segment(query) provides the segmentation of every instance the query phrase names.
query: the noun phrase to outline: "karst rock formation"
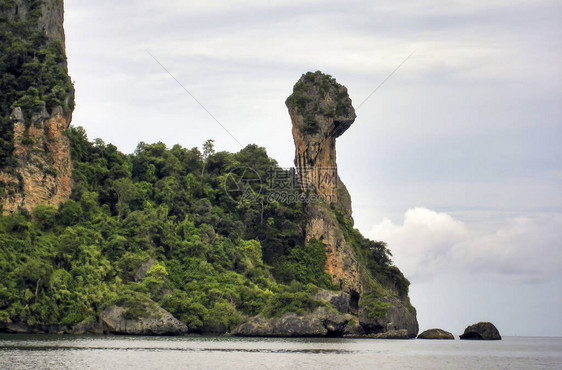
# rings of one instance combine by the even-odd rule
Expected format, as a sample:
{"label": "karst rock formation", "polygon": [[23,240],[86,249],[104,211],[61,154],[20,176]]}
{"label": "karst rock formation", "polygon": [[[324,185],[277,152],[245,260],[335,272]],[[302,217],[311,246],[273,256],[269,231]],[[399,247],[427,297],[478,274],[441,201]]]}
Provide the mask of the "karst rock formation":
{"label": "karst rock formation", "polygon": [[343,291],[358,299],[362,289],[359,273],[359,266],[339,227],[331,208],[336,208],[351,217],[351,201],[348,191],[337,174],[336,151],[336,139],[344,133],[354,122],[356,115],[346,88],[335,81],[331,76],[317,72],[304,74],[294,87],[293,93],[286,101],[292,123],[292,132],[296,148],[295,161],[298,182],[305,197],[307,218],[305,233],[305,239],[315,238],[325,243],[327,259],[326,271],[331,275],[333,282],[341,287]]}
{"label": "karst rock formation", "polygon": [[[314,238],[325,244],[326,256],[326,264],[325,271],[331,276],[333,284],[340,287],[341,295],[349,298],[347,312],[357,318],[362,330],[365,334],[372,335],[416,337],[418,330],[418,326],[415,310],[409,303],[406,288],[399,293],[395,284],[387,280],[385,289],[369,270],[364,261],[360,262],[355,251],[357,241],[350,241],[349,231],[353,224],[350,194],[337,174],[336,149],[336,139],[349,129],[356,117],[347,89],[330,76],[319,72],[310,72],[303,75],[294,86],[293,91],[286,101],[292,123],[292,132],[296,150],[295,155],[296,176],[305,205],[306,223],[304,232],[306,241]],[[394,265],[380,268],[402,275]]]}
{"label": "karst rock formation", "polygon": [[6,90],[14,93],[3,97],[0,113],[2,136],[0,162],[0,199],[3,214],[22,209],[30,210],[40,204],[58,205],[69,198],[71,191],[71,179],[72,167],[69,140],[65,133],[70,124],[74,102],[74,89],[68,75],[65,50],[65,39],[63,25],[63,1],[57,0],[32,1],[28,0],[13,0],[0,7],[0,21],[6,59],[1,72]]}

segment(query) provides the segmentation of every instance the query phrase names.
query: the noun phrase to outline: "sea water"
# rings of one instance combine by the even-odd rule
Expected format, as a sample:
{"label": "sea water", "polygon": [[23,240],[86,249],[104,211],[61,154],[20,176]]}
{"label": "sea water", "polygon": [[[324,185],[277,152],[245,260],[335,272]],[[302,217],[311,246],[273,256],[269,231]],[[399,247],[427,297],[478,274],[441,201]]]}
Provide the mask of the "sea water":
{"label": "sea water", "polygon": [[500,341],[431,340],[389,340],[333,338],[253,338],[196,336],[168,337],[31,335],[18,335],[2,334],[0,338],[0,369],[320,369],[540,369],[562,369],[562,338],[516,337],[506,337]]}

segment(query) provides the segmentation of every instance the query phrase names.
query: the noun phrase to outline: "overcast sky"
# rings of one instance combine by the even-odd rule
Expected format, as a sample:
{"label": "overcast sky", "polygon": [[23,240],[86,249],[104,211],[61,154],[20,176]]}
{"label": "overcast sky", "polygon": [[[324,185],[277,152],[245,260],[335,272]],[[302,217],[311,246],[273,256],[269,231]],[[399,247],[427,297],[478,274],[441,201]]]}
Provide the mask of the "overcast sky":
{"label": "overcast sky", "polygon": [[85,127],[91,140],[98,137],[126,152],[132,152],[140,141],[199,148],[205,140],[214,138],[217,150],[239,151],[240,145],[209,116],[147,52],[155,56],[242,144],[257,143],[284,167],[293,166],[294,151],[290,120],[284,101],[303,72],[320,70],[333,76],[347,88],[356,107],[413,51],[412,57],[358,110],[355,124],[337,141],[338,170],[352,197],[356,226],[369,238],[386,241],[394,255],[395,263],[411,281],[411,299],[417,310],[421,330],[437,326],[458,335],[468,325],[478,321],[492,321],[503,335],[562,336],[562,2],[555,0],[422,1],[230,1],[137,0],[122,2],[104,0],[67,0],[65,22],[70,74],[75,83],[77,104],[72,125]]}

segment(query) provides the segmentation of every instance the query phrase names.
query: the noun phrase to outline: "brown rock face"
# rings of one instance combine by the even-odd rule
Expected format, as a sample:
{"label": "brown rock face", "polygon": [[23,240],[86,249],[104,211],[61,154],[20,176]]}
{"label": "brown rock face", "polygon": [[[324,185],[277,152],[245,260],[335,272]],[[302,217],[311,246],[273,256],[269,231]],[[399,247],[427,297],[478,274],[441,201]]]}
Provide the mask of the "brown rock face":
{"label": "brown rock face", "polygon": [[[69,87],[64,98],[58,97],[65,108],[51,105],[47,110],[44,100],[41,105],[34,103],[33,108],[20,106],[16,101],[10,109],[0,111],[1,116],[9,120],[13,134],[12,139],[13,150],[10,158],[4,163],[0,163],[0,201],[3,213],[13,212],[21,208],[29,210],[40,204],[58,205],[69,198],[71,191],[71,179],[72,167],[69,142],[63,131],[69,127],[72,114],[74,89]],[[38,9],[28,1],[14,0],[9,7],[2,9],[3,15],[10,22],[26,22],[36,35],[38,30],[50,42],[61,42],[63,57],[58,63],[67,74],[66,58],[64,57],[63,0],[43,0]],[[31,86],[25,94],[33,94],[31,89],[35,89],[36,93],[45,86]],[[43,99],[53,91],[45,91]]]}
{"label": "brown rock face", "polygon": [[296,148],[295,163],[299,184],[303,192],[309,193],[312,198],[318,198],[326,203],[339,205],[351,215],[351,203],[347,191],[337,175],[336,150],[336,138],[342,135],[354,122],[356,115],[345,87],[339,84],[330,76],[320,72],[312,73],[308,72],[294,86],[293,93],[286,101],[292,123],[292,132]]}
{"label": "brown rock face", "polygon": [[362,291],[359,270],[359,265],[353,253],[352,248],[348,245],[340,228],[337,220],[329,206],[325,204],[313,203],[308,203],[306,206],[307,219],[305,229],[305,240],[315,238],[323,242],[326,247],[326,271],[332,278],[333,283],[339,285],[341,290],[350,294],[351,300],[356,302],[351,304],[351,309],[357,309],[356,304]]}
{"label": "brown rock face", "polygon": [[68,123],[60,108],[54,110],[53,114],[49,116],[44,110],[32,118],[33,123],[27,130],[20,109],[15,107],[12,117],[14,121],[14,132],[13,139],[14,145],[13,158],[16,162],[14,167],[6,169],[0,172],[0,184],[4,184],[1,194],[4,212],[14,212],[20,207],[29,210],[40,204],[50,204],[56,206],[69,198],[71,191],[71,177],[72,169],[69,139],[62,133],[68,127]]}
{"label": "brown rock face", "polygon": [[359,275],[359,265],[354,256],[352,249],[346,242],[332,208],[337,208],[351,216],[351,199],[337,173],[336,152],[336,138],[342,135],[354,122],[356,115],[345,87],[339,84],[330,76],[320,72],[312,73],[308,72],[294,86],[293,92],[286,102],[292,122],[292,132],[296,148],[295,163],[299,185],[306,198],[307,225],[305,229],[306,241],[314,237],[325,244],[327,257],[326,272],[330,274],[334,283],[339,285],[343,291],[350,293],[352,300],[358,299],[362,291]]}

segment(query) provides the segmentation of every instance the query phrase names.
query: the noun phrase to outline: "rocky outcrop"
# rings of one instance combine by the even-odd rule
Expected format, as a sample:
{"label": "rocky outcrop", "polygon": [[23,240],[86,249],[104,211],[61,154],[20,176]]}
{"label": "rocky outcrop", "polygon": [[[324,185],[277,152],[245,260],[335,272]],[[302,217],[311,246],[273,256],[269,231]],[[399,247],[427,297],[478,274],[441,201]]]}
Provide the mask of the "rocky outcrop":
{"label": "rocky outcrop", "polygon": [[360,279],[359,264],[354,255],[351,246],[348,245],[336,217],[328,205],[323,203],[308,203],[306,206],[306,223],[305,228],[306,240],[313,238],[319,240],[325,245],[326,251],[326,272],[332,277],[332,281],[344,291],[350,295],[351,299],[356,300],[352,304],[356,306],[358,297],[363,291]]}
{"label": "rocky outcrop", "polygon": [[63,24],[64,20],[64,8],[62,0],[43,0],[41,4],[41,16],[38,21],[38,26],[46,35],[50,39],[63,41],[62,42],[65,46],[65,37]]}
{"label": "rocky outcrop", "polygon": [[426,330],[417,336],[418,339],[425,339],[446,340],[454,340],[454,336],[449,332],[441,329],[435,328],[434,329],[430,329]]}
{"label": "rocky outcrop", "polygon": [[474,324],[467,327],[462,335],[460,335],[460,339],[471,340],[500,340],[502,339],[496,327],[492,323],[488,322],[481,322]]}
{"label": "rocky outcrop", "polygon": [[[300,187],[303,192],[312,194],[329,204],[339,204],[351,215],[351,203],[346,189],[341,183],[337,173],[336,152],[335,148],[336,138],[342,135],[354,122],[356,115],[346,88],[338,83],[330,76],[319,72],[313,73],[309,72],[301,77],[294,87],[292,95],[287,98],[286,102],[292,122],[292,132],[296,148],[295,163]],[[339,194],[346,194],[340,199]]]}
{"label": "rocky outcrop", "polygon": [[23,116],[22,111],[19,107],[14,109],[12,116],[14,130],[13,135],[14,148],[12,157],[15,161],[15,166],[0,171],[0,182],[3,186],[1,195],[4,212],[13,212],[20,208],[30,210],[40,204],[49,204],[57,206],[69,198],[71,193],[71,184],[72,166],[69,139],[63,132],[68,126],[68,122],[59,106],[49,115],[44,107],[31,117],[31,125],[27,128]]}
{"label": "rocky outcrop", "polygon": [[72,326],[71,331],[68,333],[72,334],[76,334],[80,335],[85,334],[103,334],[103,325],[102,325],[98,322],[84,321]]}
{"label": "rocky outcrop", "polygon": [[[45,34],[50,39],[59,40],[64,42],[65,38],[63,25],[64,15],[63,0],[42,0],[39,7],[40,11],[40,15],[37,21],[37,28]],[[7,12],[7,17],[8,21],[26,21],[30,19],[29,0],[12,0]]]}
{"label": "rocky outcrop", "polygon": [[188,329],[186,325],[182,323],[167,311],[151,302],[148,302],[144,304],[144,312],[140,315],[132,318],[129,314],[129,309],[121,306],[112,306],[103,311],[99,318],[104,333],[134,335],[179,335],[187,333]]}
{"label": "rocky outcrop", "polygon": [[324,304],[328,304],[333,305],[336,310],[341,313],[348,313],[353,311],[353,307],[350,307],[350,303],[351,299],[349,294],[344,292],[336,292],[320,289],[312,298]]}
{"label": "rocky outcrop", "polygon": [[336,153],[336,138],[342,135],[354,122],[356,115],[346,88],[338,83],[330,76],[319,72],[313,73],[309,72],[301,77],[294,87],[293,92],[286,101],[292,123],[292,132],[295,145],[295,161],[298,183],[305,198],[306,208],[305,240],[316,238],[325,244],[327,257],[326,272],[331,275],[333,282],[341,287],[342,291],[347,292],[355,299],[361,294],[362,290],[359,274],[359,265],[350,246],[346,242],[330,206],[336,206],[351,217],[351,199],[337,172]]}
{"label": "rocky outcrop", "polygon": [[293,312],[286,313],[280,317],[276,317],[267,319],[262,316],[257,316],[251,319],[237,328],[232,334],[240,336],[288,337],[342,337],[346,331],[347,326],[353,318],[350,314],[342,314],[324,307],[321,307],[308,314],[300,315]]}
{"label": "rocky outcrop", "polygon": [[353,314],[354,310],[349,304],[350,298],[348,293],[320,290],[312,297],[319,302],[329,307],[323,306],[312,312],[299,315],[293,312],[286,313],[280,317],[266,318],[262,316],[256,316],[238,327],[232,334],[243,336],[271,336],[280,337],[305,336],[324,337],[328,336],[337,337],[367,337],[381,339],[402,339],[415,338],[418,331],[418,325],[415,314],[410,311],[404,304],[394,297],[378,298],[384,306],[384,310],[377,311],[377,315],[373,316],[371,311],[366,307],[361,308],[357,314]]}
{"label": "rocky outcrop", "polygon": [[[32,35],[35,43],[43,37],[46,41],[38,47],[43,52],[48,49],[52,59],[47,72],[42,69],[48,61],[40,61],[40,66],[28,71],[25,63],[16,68],[17,72],[11,71],[8,81],[16,81],[21,73],[28,73],[28,82],[32,84],[27,90],[17,91],[13,96],[20,100],[11,101],[0,110],[0,115],[4,123],[3,130],[11,133],[3,137],[11,137],[11,156],[0,164],[0,201],[3,213],[13,212],[21,208],[29,210],[40,204],[48,204],[56,206],[68,199],[71,192],[71,161],[69,141],[64,132],[70,124],[74,102],[74,91],[68,75],[65,51],[65,40],[63,24],[64,9],[62,0],[44,0],[40,2],[33,2],[22,0],[14,0],[2,8],[2,19],[7,21],[8,27],[12,24],[28,27],[25,33],[14,33],[13,38],[17,42],[24,35]],[[13,84],[6,88],[18,90],[19,84]],[[34,53],[38,50],[32,49],[21,53]],[[38,59],[33,57],[34,63],[38,63]],[[48,76],[49,82],[44,81]]]}
{"label": "rocky outcrop", "polygon": [[[330,275],[334,284],[340,287],[341,294],[328,303],[335,306],[339,312],[353,315],[357,323],[352,329],[348,326],[349,335],[367,335],[383,337],[387,333],[395,333],[390,336],[402,336],[404,329],[408,338],[414,338],[418,332],[418,326],[415,310],[409,304],[407,296],[402,296],[408,307],[399,299],[395,297],[392,289],[381,288],[366,267],[359,264],[354,247],[345,237],[343,223],[348,229],[353,225],[351,199],[337,172],[336,153],[336,139],[344,133],[354,122],[356,115],[346,88],[335,81],[331,76],[319,72],[309,73],[303,75],[295,85],[292,93],[286,101],[292,123],[292,132],[295,145],[295,163],[298,183],[305,202],[305,212],[306,218],[304,232],[306,241],[314,238],[325,244],[326,256],[325,271]],[[389,294],[375,301],[362,299],[363,295],[372,291],[378,289],[377,295]]]}
{"label": "rocky outcrop", "polygon": [[378,339],[409,339],[411,338],[406,329],[400,329],[396,330],[391,330],[384,332],[373,334],[368,335],[368,337]]}
{"label": "rocky outcrop", "polygon": [[188,330],[187,326],[179,321],[170,313],[152,301],[138,303],[142,306],[136,307],[136,315],[131,315],[131,308],[115,305],[104,310],[101,314],[98,321],[85,321],[74,325],[52,324],[46,324],[30,325],[18,322],[0,322],[0,332],[19,334],[109,334],[136,335],[179,335],[186,334]]}
{"label": "rocky outcrop", "polygon": [[15,322],[0,322],[0,332],[14,334],[63,334],[72,333],[72,326],[68,325],[60,325],[56,324],[48,325],[28,325],[23,323]]}
{"label": "rocky outcrop", "polygon": [[75,325],[53,324],[47,324],[29,325],[18,322],[0,322],[0,332],[15,334],[102,334],[103,332],[102,326],[97,322],[82,322]]}
{"label": "rocky outcrop", "polygon": [[142,282],[142,280],[146,277],[148,272],[152,266],[156,263],[154,259],[151,257],[149,257],[136,271],[133,278],[135,282]]}
{"label": "rocky outcrop", "polygon": [[415,338],[419,330],[415,312],[410,308],[406,307],[400,300],[394,297],[381,297],[374,302],[361,308],[359,314],[359,321],[366,334],[378,334],[390,331],[405,329],[409,338]]}

